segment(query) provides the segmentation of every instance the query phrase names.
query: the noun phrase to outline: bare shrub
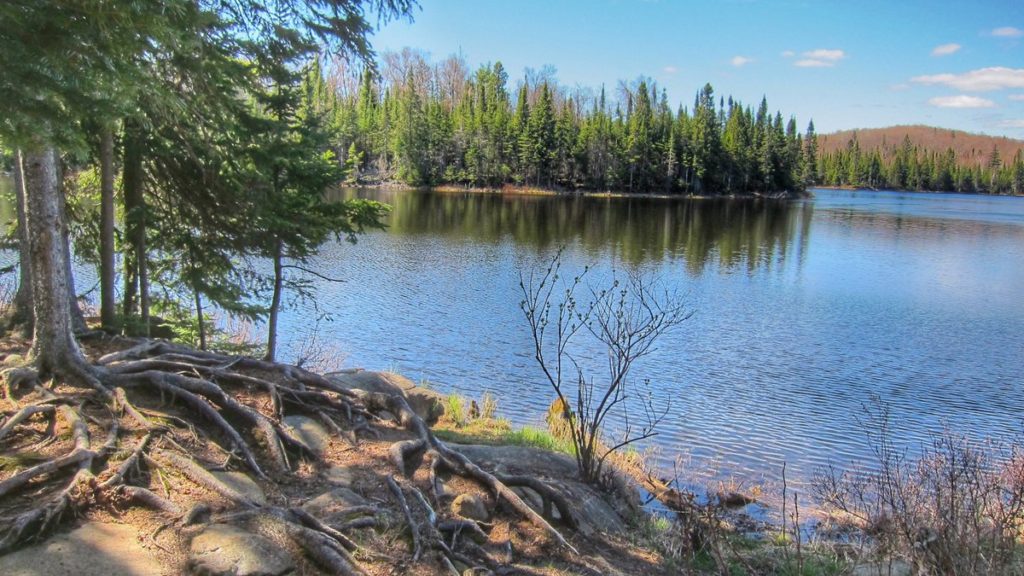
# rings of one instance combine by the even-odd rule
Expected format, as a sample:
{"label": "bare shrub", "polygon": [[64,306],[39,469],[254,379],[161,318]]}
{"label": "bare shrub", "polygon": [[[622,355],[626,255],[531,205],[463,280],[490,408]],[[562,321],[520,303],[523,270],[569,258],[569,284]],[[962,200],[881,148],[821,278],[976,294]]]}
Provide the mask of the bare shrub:
{"label": "bare shrub", "polygon": [[[668,412],[667,398],[663,409],[656,407],[649,390],[649,380],[639,386],[629,378],[636,362],[650,353],[657,339],[693,315],[678,298],[639,273],[632,273],[624,280],[614,279],[608,288],[583,287],[586,270],[569,280],[561,276],[561,250],[542,274],[520,275],[521,307],[531,331],[536,361],[563,408],[581,477],[585,482],[602,483],[603,464],[610,454],[630,444],[656,435],[655,428]],[[577,340],[587,337],[602,350],[607,359],[607,373],[599,378],[584,367],[587,362],[579,356],[585,348],[579,347]],[[624,426],[622,436],[610,441],[604,437],[604,424],[613,410],[620,410]],[[589,291],[589,302],[577,301],[578,292]],[[632,407],[626,402],[633,392],[639,408]]]}
{"label": "bare shrub", "polygon": [[818,473],[813,483],[816,495],[823,505],[852,519],[883,559],[906,559],[926,574],[960,575],[1009,574],[1022,570],[1020,540],[1024,526],[1024,455],[1019,444],[1003,446],[991,442],[977,443],[948,431],[934,435],[919,457],[912,458],[892,441],[889,408],[877,400],[866,412],[863,422],[875,460],[871,470],[841,471],[833,467]]}

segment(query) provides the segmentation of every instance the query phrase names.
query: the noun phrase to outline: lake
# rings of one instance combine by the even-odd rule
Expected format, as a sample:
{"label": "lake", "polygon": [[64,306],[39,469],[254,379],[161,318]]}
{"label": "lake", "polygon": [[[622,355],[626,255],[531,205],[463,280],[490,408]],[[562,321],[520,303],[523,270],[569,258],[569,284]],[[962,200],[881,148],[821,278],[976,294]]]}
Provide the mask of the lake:
{"label": "lake", "polygon": [[[346,190],[337,196],[374,198],[393,205],[388,231],[366,234],[357,245],[328,244],[315,268],[346,283],[317,282],[319,305],[335,319],[317,326],[318,336],[346,353],[348,366],[396,370],[439,389],[478,398],[488,390],[498,398],[500,412],[518,424],[540,424],[553,396],[533,359],[530,334],[520,308],[519,272],[542,268],[564,246],[563,267],[569,275],[590,265],[589,281],[606,286],[613,271],[640,270],[682,294],[695,315],[657,343],[657,350],[635,367],[634,380],[648,379],[657,402],[670,402],[670,411],[656,440],[658,461],[667,466],[681,453],[693,468],[756,482],[778,478],[783,464],[798,482],[826,463],[845,465],[869,456],[860,417],[875,396],[890,406],[895,438],[913,451],[943,427],[977,437],[1011,438],[1020,432],[1024,408],[1024,198],[887,192],[814,190],[814,199],[789,201],[517,196],[406,191]],[[287,312],[282,331],[286,349],[309,333],[315,313],[302,307]],[[599,362],[603,351],[593,346],[581,352],[582,361]]]}
{"label": "lake", "polygon": [[[733,476],[752,482],[776,481],[785,462],[789,478],[799,484],[825,463],[843,465],[870,457],[860,418],[876,396],[891,407],[894,437],[913,452],[944,427],[979,438],[1011,439],[1021,432],[1024,404],[1024,198],[889,192],[814,190],[814,199],[788,201],[522,196],[382,190],[342,190],[336,196],[374,198],[393,205],[388,229],[362,236],[357,245],[328,243],[312,266],[343,284],[314,280],[319,305],[334,321],[317,322],[318,312],[305,303],[284,312],[281,356],[287,360],[312,332],[346,358],[343,365],[395,370],[438,389],[478,398],[487,391],[498,398],[500,414],[519,424],[541,425],[552,396],[533,358],[530,334],[520,308],[519,272],[543,268],[561,247],[567,275],[591,266],[588,279],[599,286],[607,285],[612,272],[641,271],[680,293],[695,314],[635,367],[634,380],[649,379],[654,399],[670,411],[652,445],[659,448],[654,460],[666,467],[683,454],[690,469],[710,478]],[[598,365],[604,351],[592,346],[581,351],[581,362]],[[83,269],[77,287],[83,292],[95,283]]]}

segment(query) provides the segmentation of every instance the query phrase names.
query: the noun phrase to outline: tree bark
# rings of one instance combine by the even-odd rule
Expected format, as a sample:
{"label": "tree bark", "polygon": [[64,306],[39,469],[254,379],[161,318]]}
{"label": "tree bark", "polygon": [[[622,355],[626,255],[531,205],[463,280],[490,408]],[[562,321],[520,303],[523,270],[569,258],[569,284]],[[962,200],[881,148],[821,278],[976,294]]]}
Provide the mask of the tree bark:
{"label": "tree bark", "polygon": [[14,179],[18,225],[18,241],[20,265],[20,274],[19,285],[13,304],[13,313],[10,319],[10,326],[21,326],[24,335],[28,336],[32,334],[33,328],[32,295],[32,266],[26,216],[26,188],[24,172],[24,164],[22,150],[15,151],[14,166]]}
{"label": "tree bark", "polygon": [[67,210],[66,195],[63,183],[62,169],[59,158],[55,151],[56,162],[57,192],[59,204],[61,243],[64,253],[65,276],[67,281],[67,296],[71,325],[73,333],[83,333],[87,331],[87,325],[82,310],[78,303],[77,293],[75,288],[73,270],[73,262],[71,254],[70,228],[67,216]]}
{"label": "tree bark", "polygon": [[115,304],[115,280],[116,276],[115,263],[114,230],[114,149],[113,132],[109,125],[101,130],[100,157],[101,187],[100,226],[100,260],[101,322],[103,329],[110,331],[116,330],[117,319]]}
{"label": "tree bark", "polygon": [[201,350],[205,351],[207,349],[207,345],[205,327],[201,294],[198,290],[194,290],[194,297],[198,324],[199,346]]}
{"label": "tree bark", "polygon": [[149,335],[149,308],[148,277],[146,259],[145,205],[143,187],[143,169],[139,138],[136,131],[130,126],[126,126],[126,134],[124,154],[124,173],[123,178],[126,227],[126,234],[133,263],[132,269],[126,271],[126,277],[125,308],[126,316],[134,313],[134,297],[138,294],[142,334]]}
{"label": "tree bark", "polygon": [[274,361],[276,353],[278,320],[283,286],[283,242],[279,239],[275,242],[274,261],[274,286],[271,305],[269,310],[268,319],[268,327],[267,350],[264,360],[268,361]]}
{"label": "tree bark", "polygon": [[30,356],[43,376],[62,371],[74,365],[84,365],[85,360],[74,338],[71,314],[68,299],[71,284],[69,274],[68,249],[64,242],[65,218],[58,171],[56,150],[52,146],[44,145],[27,153],[25,159],[26,205],[26,218],[32,268],[32,293],[34,317],[34,335]]}

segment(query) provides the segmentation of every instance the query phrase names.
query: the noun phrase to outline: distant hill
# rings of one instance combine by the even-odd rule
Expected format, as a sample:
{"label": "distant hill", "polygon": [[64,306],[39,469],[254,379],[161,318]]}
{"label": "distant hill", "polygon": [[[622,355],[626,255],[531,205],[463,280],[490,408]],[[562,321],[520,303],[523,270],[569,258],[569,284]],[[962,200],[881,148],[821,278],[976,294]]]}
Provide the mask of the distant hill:
{"label": "distant hill", "polygon": [[1004,161],[1012,160],[1017,152],[1024,149],[1024,140],[984,135],[955,130],[919,125],[901,125],[890,127],[841,131],[818,136],[820,153],[830,153],[844,148],[855,135],[861,150],[881,149],[884,157],[886,151],[901,146],[906,136],[922,151],[943,152],[951,148],[955,151],[958,164],[971,166],[988,162],[994,146]]}

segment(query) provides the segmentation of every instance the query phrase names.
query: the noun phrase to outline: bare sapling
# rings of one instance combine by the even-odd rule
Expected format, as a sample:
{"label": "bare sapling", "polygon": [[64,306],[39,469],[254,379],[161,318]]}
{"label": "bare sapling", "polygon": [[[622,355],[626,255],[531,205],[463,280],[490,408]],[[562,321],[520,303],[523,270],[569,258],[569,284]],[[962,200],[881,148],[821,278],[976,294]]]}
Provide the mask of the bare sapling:
{"label": "bare sapling", "polygon": [[[523,296],[520,306],[531,331],[535,358],[546,380],[557,396],[574,450],[581,479],[594,484],[604,484],[604,464],[610,455],[629,445],[655,436],[657,427],[669,411],[668,399],[659,407],[655,402],[647,378],[639,384],[630,378],[637,362],[651,353],[657,340],[693,315],[677,295],[666,290],[656,281],[637,272],[630,272],[625,279],[614,278],[607,288],[599,288],[583,283],[588,269],[570,278],[561,276],[561,250],[542,273],[520,273],[520,286]],[[582,357],[585,350],[594,350],[595,346],[607,357],[607,371],[602,374],[587,368],[595,359]],[[616,411],[621,417],[621,435],[610,441],[605,435],[606,419]],[[578,299],[580,293],[586,294],[586,303]]]}

